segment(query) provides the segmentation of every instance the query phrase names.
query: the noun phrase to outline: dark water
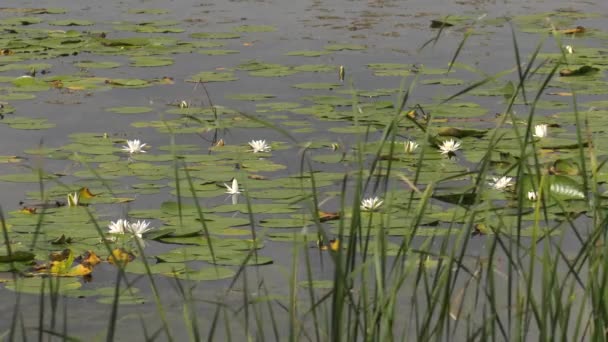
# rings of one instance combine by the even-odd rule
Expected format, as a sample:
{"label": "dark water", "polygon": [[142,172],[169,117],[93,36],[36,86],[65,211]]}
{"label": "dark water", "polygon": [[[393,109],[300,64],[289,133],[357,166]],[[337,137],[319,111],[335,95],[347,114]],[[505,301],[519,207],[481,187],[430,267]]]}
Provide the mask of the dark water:
{"label": "dark water", "polygon": [[[186,38],[192,32],[227,31],[236,24],[273,25],[278,31],[261,35],[248,46],[242,46],[242,40],[227,41],[226,49],[238,49],[240,54],[221,56],[208,56],[197,54],[172,55],[176,63],[162,69],[162,75],[154,68],[122,68],[104,71],[105,75],[128,78],[147,78],[169,76],[177,80],[174,86],[139,89],[114,89],[86,96],[82,93],[69,94],[54,90],[38,94],[35,100],[11,101],[19,113],[28,113],[33,117],[44,117],[57,124],[55,128],[39,131],[19,131],[0,124],[0,155],[20,155],[24,149],[34,147],[41,143],[45,146],[59,146],[68,142],[67,135],[76,132],[106,132],[119,136],[137,137],[155,147],[169,144],[168,138],[150,129],[140,129],[129,126],[134,119],[128,115],[112,115],[103,109],[115,106],[151,106],[163,113],[167,103],[184,100],[195,103],[203,101],[201,91],[182,81],[196,72],[234,66],[249,59],[282,64],[321,63],[345,66],[349,77],[356,86],[363,89],[398,88],[402,79],[396,77],[371,77],[366,63],[410,63],[438,67],[446,66],[462,38],[462,32],[447,29],[436,45],[417,52],[418,48],[437,33],[429,28],[429,20],[452,14],[498,17],[563,9],[585,12],[608,13],[607,1],[336,1],[154,1],[25,1],[3,0],[1,7],[64,7],[70,9],[65,18],[85,18],[96,22],[94,29],[111,31],[112,23],[135,20],[126,10],[133,8],[167,8],[170,13],[157,16],[138,16],[137,20],[149,19],[178,20],[187,31],[173,36]],[[246,112],[254,112],[255,104],[224,99],[225,95],[243,93],[273,93],[282,101],[298,101],[301,94],[290,88],[292,84],[303,82],[337,82],[336,73],[302,73],[283,78],[257,78],[241,75],[238,82],[213,83],[207,85],[210,96],[217,103]],[[490,74],[515,64],[509,26],[486,28],[494,33],[471,38],[459,59]],[[59,300],[59,312],[62,316],[65,304],[69,332],[77,336],[104,336],[112,307],[96,303],[94,298]],[[255,285],[262,281],[273,294],[287,295],[292,253],[290,244],[271,243],[262,252],[276,260],[273,265],[247,269],[250,291],[254,294]],[[151,335],[161,320],[152,300],[143,305],[120,306],[116,340],[140,340],[143,321]],[[191,288],[197,318],[203,331],[212,323],[215,306],[205,302],[220,298],[231,279],[199,284],[185,283],[181,285]],[[173,337],[180,340],[188,337],[184,323],[182,302],[175,279],[159,278],[157,284],[169,324],[177,334]],[[326,43],[347,42],[368,45],[363,52],[340,52],[315,58],[284,56],[286,52],[297,50],[321,50]],[[1,182],[0,187],[0,204],[4,211],[16,210],[26,191],[38,190],[36,185]],[[40,302],[36,296],[21,295],[19,305],[19,314],[29,335],[38,324]],[[222,131],[222,137],[234,144],[243,144],[251,139],[263,137],[269,140],[283,140],[279,134],[270,130],[241,130]],[[11,321],[16,298],[13,292],[0,289],[0,337]],[[87,59],[87,55],[42,61],[53,64],[52,73],[59,74],[74,72],[73,61]],[[292,150],[274,152],[273,159],[290,167],[280,172],[286,175],[299,169],[299,161]],[[311,250],[313,274],[331,276],[330,260]],[[312,133],[297,136],[303,141],[327,138],[326,124],[307,117],[317,129]],[[84,286],[111,286],[115,280],[114,271],[109,269],[96,271],[94,284]],[[537,36],[520,34],[518,38],[523,56],[534,49]],[[178,135],[176,143],[209,146],[209,142],[197,135]],[[415,92],[416,101],[421,103],[443,95],[422,87]],[[168,198],[159,197],[133,202],[132,208],[153,208]],[[222,300],[237,307],[243,302],[242,292],[234,291]],[[243,339],[244,327],[235,322],[229,329],[237,341]],[[49,162],[44,168],[59,172],[66,167],[64,163]],[[500,111],[500,104],[491,98],[479,100],[496,111]],[[150,299],[150,289],[145,278],[135,282]],[[482,241],[472,241],[472,251],[484,249]],[[9,165],[0,165],[2,173],[12,173],[16,170]],[[53,100],[77,103],[68,105],[48,104]],[[162,250],[161,245],[151,242],[150,251]],[[224,337],[226,333],[221,322],[217,334]],[[356,140],[356,136],[343,137],[347,144]],[[158,120],[158,113],[149,113],[149,120]],[[108,212],[120,213],[120,209],[109,207]],[[293,115],[295,120],[302,120],[302,116]],[[132,35],[126,31],[115,35]],[[19,75],[18,71],[2,75]],[[452,77],[460,77],[458,70]],[[103,57],[110,61],[118,58]]]}

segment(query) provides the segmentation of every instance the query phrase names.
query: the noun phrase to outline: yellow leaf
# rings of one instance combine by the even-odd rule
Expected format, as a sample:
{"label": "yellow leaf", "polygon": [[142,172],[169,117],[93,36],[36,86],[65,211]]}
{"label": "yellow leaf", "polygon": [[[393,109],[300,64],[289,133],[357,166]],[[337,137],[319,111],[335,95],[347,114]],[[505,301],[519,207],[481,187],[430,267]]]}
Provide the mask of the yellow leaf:
{"label": "yellow leaf", "polygon": [[318,240],[317,242],[317,246],[322,250],[327,250],[338,251],[340,248],[340,243],[339,239],[333,239],[329,241],[329,244],[327,244],[322,240]]}
{"label": "yellow leaf", "polygon": [[65,274],[70,268],[74,260],[74,255],[70,249],[66,249],[61,252],[55,252],[51,253],[50,258],[50,264],[49,273],[59,275]]}
{"label": "yellow leaf", "polygon": [[93,269],[93,266],[87,263],[82,263],[74,266],[70,268],[68,272],[61,274],[61,276],[74,277],[81,276],[85,276],[91,274]]}
{"label": "yellow leaf", "polygon": [[101,259],[92,251],[90,250],[86,252],[78,259],[80,260],[82,264],[88,264],[92,266],[94,266],[100,263]]}
{"label": "yellow leaf", "polygon": [[98,194],[95,194],[91,193],[88,187],[84,187],[79,190],[79,196],[82,198],[92,198],[98,196]]}
{"label": "yellow leaf", "polygon": [[122,248],[117,248],[113,250],[111,255],[107,258],[107,261],[111,264],[121,264],[125,266],[131,261],[135,259],[135,255],[129,252]]}

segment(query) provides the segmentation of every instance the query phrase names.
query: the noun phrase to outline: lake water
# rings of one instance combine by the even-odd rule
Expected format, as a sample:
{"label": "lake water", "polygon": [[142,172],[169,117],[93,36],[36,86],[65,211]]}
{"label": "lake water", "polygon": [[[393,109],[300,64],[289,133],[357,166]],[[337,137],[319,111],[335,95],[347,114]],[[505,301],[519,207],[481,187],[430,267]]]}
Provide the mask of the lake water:
{"label": "lake water", "polygon": [[[3,1],[0,10],[0,49],[9,49],[0,58],[0,103],[15,110],[0,120],[0,177],[0,204],[11,230],[12,248],[32,251],[40,265],[51,251],[70,248],[78,252],[92,248],[105,259],[108,254],[88,216],[65,218],[65,207],[49,208],[51,229],[42,225],[40,241],[30,248],[38,220],[18,212],[22,207],[37,208],[36,218],[41,212],[38,181],[16,177],[40,168],[61,178],[44,182],[50,203],[65,202],[65,194],[85,186],[100,196],[90,206],[102,229],[117,218],[149,219],[156,229],[172,229],[184,235],[147,240],[145,252],[151,262],[188,242],[188,232],[201,235],[192,206],[188,209],[187,222],[180,226],[174,209],[147,213],[177,200],[171,151],[172,138],[180,148],[199,192],[199,201],[219,242],[252,238],[246,212],[232,210],[223,185],[236,176],[255,203],[270,206],[254,209],[254,231],[264,236],[259,254],[273,263],[247,267],[247,289],[241,277],[234,286],[231,278],[181,283],[191,294],[204,337],[214,318],[218,297],[227,303],[235,320],[243,319],[243,291],[254,297],[262,295],[260,287],[277,296],[288,296],[294,244],[281,241],[307,224],[297,225],[303,211],[290,208],[300,193],[301,149],[309,143],[312,168],[319,172],[321,210],[331,212],[340,210],[340,175],[358,169],[354,152],[363,149],[369,159],[383,128],[395,114],[399,91],[416,79],[407,107],[420,104],[435,116],[438,124],[484,130],[495,127],[497,114],[506,110],[504,96],[468,96],[454,101],[467,104],[448,108],[432,106],[472,83],[516,66],[510,26],[503,18],[512,18],[523,61],[533,52],[547,28],[525,15],[552,12],[558,29],[586,26],[589,35],[563,36],[563,44],[579,49],[604,49],[593,54],[605,57],[608,4],[603,1],[223,1],[61,1]],[[74,294],[58,301],[59,321],[63,322],[64,309],[69,334],[80,338],[105,336],[112,307],[99,299],[109,297],[98,289],[115,286],[117,268],[104,262],[94,269],[92,282],[66,277],[65,282],[80,281],[81,298]],[[147,277],[129,273],[129,278],[140,292],[134,295],[136,304],[119,306],[116,340],[139,340],[144,324],[152,335],[161,320]],[[177,340],[188,338],[179,287],[174,277],[154,276],[168,323]],[[445,170],[438,178],[475,168],[488,140],[463,137],[463,151],[456,162],[446,165],[433,146],[424,147],[433,155],[428,171]],[[573,125],[551,115],[570,110],[571,99],[552,97],[538,110],[539,123],[548,123],[558,139],[572,139]],[[19,294],[18,317],[28,336],[36,336],[41,302],[37,295]],[[6,337],[15,312],[16,292],[0,287],[0,336]],[[310,241],[311,269],[317,280],[332,279],[331,258],[314,247],[314,238]],[[606,59],[597,58],[597,93],[580,84],[580,104],[602,99]],[[365,197],[406,189],[393,178],[385,186],[380,178],[364,189]],[[129,155],[120,151],[125,139],[139,139],[149,145],[145,153]],[[272,145],[272,152],[253,158],[246,143],[262,138]],[[405,122],[398,133],[398,139],[423,140],[424,134]],[[226,244],[235,255],[222,267],[234,273],[243,251]],[[485,254],[485,241],[481,238],[470,241],[471,256]],[[515,71],[484,89],[495,92],[517,76]],[[468,29],[472,30],[451,71],[446,70]],[[394,167],[406,173],[416,169],[415,163],[405,157]],[[50,243],[61,234],[65,224],[66,236],[74,237],[74,245]],[[244,339],[243,324],[236,323],[228,328],[235,340]],[[211,267],[201,255],[187,260],[191,268]],[[295,141],[279,131],[248,119],[251,115],[290,133]],[[185,205],[193,203],[182,171],[181,179]],[[557,44],[549,39],[541,51],[556,54]],[[305,261],[298,259],[299,280],[306,280]],[[44,85],[15,80],[28,73]],[[430,27],[432,19],[454,24],[440,29]],[[219,122],[209,109],[210,101],[221,109]],[[119,40],[128,37],[153,37],[150,42]],[[142,113],[122,114],[126,107],[141,107]],[[227,331],[222,320],[216,334],[224,339]],[[88,62],[116,62],[106,69]],[[468,184],[469,178],[459,178],[449,186]],[[439,227],[448,227],[450,219],[438,217]],[[215,82],[218,73],[235,80]],[[327,231],[334,235],[338,226],[328,222]],[[339,80],[339,66],[345,67],[345,80]],[[404,234],[395,234],[390,241],[397,244]],[[49,63],[34,70],[25,64]],[[493,174],[513,171],[497,166]],[[9,20],[24,16],[26,25]],[[141,66],[136,63],[163,63],[169,65]],[[526,113],[529,107],[521,105],[514,110]],[[8,155],[23,158],[8,164]],[[1,273],[1,278],[10,282],[11,273]],[[370,92],[353,97],[352,90]],[[45,326],[51,309],[47,300]],[[195,82],[199,77],[207,82],[203,86]],[[225,146],[212,147],[221,138]],[[37,119],[18,123],[15,118]],[[60,7],[66,11],[40,11]],[[506,200],[502,194],[490,200]],[[546,92],[559,91],[556,84]],[[447,208],[437,201],[435,209]],[[349,198],[347,206],[359,203]],[[59,323],[51,330],[62,331]],[[565,160],[571,151],[562,151]]]}

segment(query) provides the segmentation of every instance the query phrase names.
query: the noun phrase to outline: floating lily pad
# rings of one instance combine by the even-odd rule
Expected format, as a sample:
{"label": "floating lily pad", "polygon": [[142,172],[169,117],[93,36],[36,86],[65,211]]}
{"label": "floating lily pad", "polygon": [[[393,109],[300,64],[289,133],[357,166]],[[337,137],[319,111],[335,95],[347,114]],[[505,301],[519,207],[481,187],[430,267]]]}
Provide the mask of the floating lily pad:
{"label": "floating lily pad", "polygon": [[329,44],[324,47],[325,50],[333,51],[352,50],[364,50],[368,48],[364,45],[354,44]]}
{"label": "floating lily pad", "polygon": [[335,88],[341,87],[343,85],[339,83],[300,83],[292,86],[292,87],[300,89],[319,90],[332,90]]}
{"label": "floating lily pad", "polygon": [[63,19],[65,20],[60,20],[52,21],[48,23],[49,25],[58,26],[90,26],[94,24],[94,22],[92,21],[80,19]]}
{"label": "floating lily pad", "polygon": [[330,51],[325,51],[321,50],[319,51],[311,50],[299,50],[295,51],[291,51],[285,54],[291,56],[315,57],[318,57],[324,55],[333,53]]}
{"label": "floating lily pad", "polygon": [[237,54],[241,52],[237,50],[219,49],[214,49],[212,50],[202,50],[198,51],[198,53],[207,55],[212,56],[226,55],[233,54]]}
{"label": "floating lily pad", "polygon": [[14,117],[6,118],[0,122],[9,125],[11,128],[25,130],[39,130],[52,128],[56,126],[55,124],[48,122],[48,120],[43,118],[34,118]]}
{"label": "floating lily pad", "polygon": [[190,36],[193,38],[208,39],[235,39],[240,38],[240,34],[232,32],[200,32],[198,33],[192,33]]}
{"label": "floating lily pad", "polygon": [[120,66],[121,66],[121,64],[117,62],[102,61],[98,62],[94,61],[80,61],[82,62],[75,63],[75,66],[82,68],[93,69],[105,69],[116,68]]}
{"label": "floating lily pad", "polygon": [[188,82],[219,82],[234,81],[239,79],[234,76],[233,72],[201,72],[194,75],[185,80]]}
{"label": "floating lily pad", "polygon": [[4,25],[11,26],[23,26],[41,23],[42,19],[35,17],[15,17],[13,18],[9,18],[1,19],[0,22],[0,26]]}
{"label": "floating lily pad", "polygon": [[273,32],[277,30],[274,26],[266,25],[243,25],[241,26],[235,27],[234,26],[233,31],[238,32]]}
{"label": "floating lily pad", "polygon": [[170,13],[170,11],[166,9],[152,8],[142,8],[140,9],[130,9],[129,8],[128,13],[135,14],[149,14],[158,15]]}
{"label": "floating lily pad", "polygon": [[276,97],[275,96],[271,94],[233,94],[224,96],[228,99],[246,101],[257,101],[264,100],[272,98]]}
{"label": "floating lily pad", "polygon": [[141,106],[127,106],[123,107],[117,107],[107,108],[106,111],[123,114],[138,114],[151,112],[153,109],[149,107]]}
{"label": "floating lily pad", "polygon": [[163,57],[140,56],[142,57],[131,57],[130,60],[132,66],[139,67],[157,67],[170,65],[174,63],[173,58]]}

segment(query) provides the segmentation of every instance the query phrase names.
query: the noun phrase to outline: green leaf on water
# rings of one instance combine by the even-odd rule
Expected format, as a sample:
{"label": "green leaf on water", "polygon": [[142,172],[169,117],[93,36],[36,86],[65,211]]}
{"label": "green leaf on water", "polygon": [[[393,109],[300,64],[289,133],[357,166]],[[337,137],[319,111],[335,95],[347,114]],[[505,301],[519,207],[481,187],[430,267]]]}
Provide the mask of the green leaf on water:
{"label": "green leaf on water", "polygon": [[233,54],[237,54],[241,52],[238,50],[218,49],[211,49],[209,50],[199,50],[198,53],[207,55],[212,56],[226,55]]}
{"label": "green leaf on water", "polygon": [[341,87],[343,85],[339,83],[299,83],[291,86],[298,89],[320,90],[332,90],[335,88]]}
{"label": "green leaf on water", "polygon": [[0,22],[0,26],[23,26],[41,23],[42,21],[43,20],[37,17],[12,17],[14,18],[9,18],[1,19]]}
{"label": "green leaf on water", "polygon": [[58,26],[90,26],[94,24],[94,22],[92,21],[81,19],[63,19],[65,20],[60,20],[52,21],[48,23],[49,25]]}
{"label": "green leaf on water", "polygon": [[168,57],[161,57],[143,56],[138,57],[130,57],[130,65],[136,67],[158,67],[170,65],[174,63],[173,59]]}
{"label": "green leaf on water", "polygon": [[238,26],[233,28],[233,31],[238,32],[273,32],[277,30],[274,26],[266,25],[241,25],[243,26]]}
{"label": "green leaf on water", "polygon": [[192,38],[207,39],[236,39],[240,38],[240,34],[232,32],[200,32],[198,33],[193,33],[190,35]]}
{"label": "green leaf on water", "polygon": [[105,69],[116,68],[120,66],[121,66],[121,64],[117,62],[101,61],[83,61],[75,63],[75,67],[76,66],[80,68],[93,69]]}
{"label": "green leaf on water", "polygon": [[288,56],[293,56],[314,57],[318,57],[324,55],[333,53],[331,51],[327,51],[319,50],[321,51],[309,50],[298,50],[294,51],[291,51],[285,54]]}
{"label": "green leaf on water", "polygon": [[354,50],[364,50],[368,48],[364,45],[354,44],[330,44],[325,46],[324,47],[325,50],[333,51]]}
{"label": "green leaf on water", "polygon": [[135,14],[149,14],[158,15],[170,13],[170,11],[166,9],[152,8],[143,8],[137,9],[133,8],[128,10],[128,13]]}
{"label": "green leaf on water", "polygon": [[269,94],[232,94],[228,95],[225,95],[225,98],[233,100],[248,101],[257,101],[269,99],[275,97],[275,95]]}
{"label": "green leaf on water", "polygon": [[55,124],[49,123],[47,119],[41,118],[36,118],[14,117],[6,118],[0,121],[2,123],[9,125],[11,128],[25,130],[39,130],[52,128],[56,126]]}
{"label": "green leaf on water", "polygon": [[219,82],[234,81],[239,79],[231,72],[201,72],[191,76],[185,82],[193,82],[195,83],[200,82]]}
{"label": "green leaf on water", "polygon": [[153,109],[149,107],[141,106],[125,106],[123,107],[117,107],[107,108],[106,111],[115,113],[124,114],[138,114],[151,112]]}

